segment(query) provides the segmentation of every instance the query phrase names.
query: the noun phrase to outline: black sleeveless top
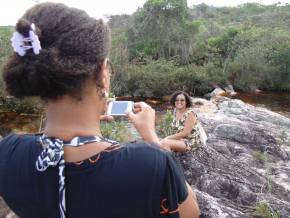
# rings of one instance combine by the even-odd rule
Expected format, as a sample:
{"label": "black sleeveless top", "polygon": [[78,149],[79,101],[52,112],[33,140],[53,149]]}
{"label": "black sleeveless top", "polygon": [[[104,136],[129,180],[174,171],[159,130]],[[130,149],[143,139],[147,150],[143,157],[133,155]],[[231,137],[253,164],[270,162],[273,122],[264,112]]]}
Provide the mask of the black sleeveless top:
{"label": "black sleeveless top", "polygon": [[[121,145],[112,145],[100,153],[78,163],[65,163],[66,205],[66,217],[73,218],[144,218],[179,217],[178,205],[184,201],[188,194],[183,173],[170,153],[161,150],[158,146],[141,142]],[[22,218],[56,218],[60,217],[58,205],[59,195],[58,191],[59,183],[57,167],[51,167],[43,172],[37,171],[35,165],[37,158],[44,148],[38,143],[38,135],[18,135],[12,134],[3,139],[0,143],[0,194],[13,211]]]}

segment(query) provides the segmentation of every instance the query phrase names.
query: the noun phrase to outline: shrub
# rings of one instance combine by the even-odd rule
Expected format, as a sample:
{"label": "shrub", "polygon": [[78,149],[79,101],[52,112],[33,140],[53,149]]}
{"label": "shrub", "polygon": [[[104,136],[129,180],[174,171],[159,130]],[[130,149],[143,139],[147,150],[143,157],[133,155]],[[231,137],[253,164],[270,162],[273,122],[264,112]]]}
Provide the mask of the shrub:
{"label": "shrub", "polygon": [[157,60],[159,61],[151,61],[143,65],[127,65],[122,72],[118,74],[112,83],[112,88],[114,93],[118,96],[126,95],[143,97],[156,98],[160,98],[163,96],[172,94],[175,90],[183,90],[191,94],[197,93],[198,94],[204,94],[210,90],[208,79],[205,71],[200,67],[194,65],[190,65],[185,67],[180,67],[173,61]]}
{"label": "shrub", "polygon": [[162,118],[160,122],[159,123],[156,128],[157,132],[157,133],[159,136],[159,137],[163,138],[167,136],[172,134],[172,131],[171,124],[173,120],[173,115],[171,111],[169,110],[167,110],[165,114]]}
{"label": "shrub", "polygon": [[0,104],[1,110],[13,112],[22,113],[37,113],[41,111],[42,109],[40,101],[36,98],[27,98],[19,99],[12,97],[8,97],[0,96]]}
{"label": "shrub", "polygon": [[280,146],[285,144],[286,145],[288,141],[288,137],[285,130],[283,130],[280,134],[277,139],[276,139],[278,143]]}
{"label": "shrub", "polygon": [[39,104],[39,102],[34,99],[19,99],[8,97],[6,97],[6,95],[4,83],[2,79],[2,68],[4,63],[7,59],[9,55],[12,51],[12,48],[10,44],[10,39],[12,35],[13,29],[13,27],[7,26],[4,26],[0,27],[0,51],[1,49],[0,56],[0,106],[2,110],[4,110],[22,113],[34,113],[36,112],[40,109],[34,106]]}
{"label": "shrub", "polygon": [[253,157],[261,163],[264,164],[266,162],[267,158],[265,154],[263,152],[259,151],[254,151],[252,154]]}
{"label": "shrub", "polygon": [[126,125],[127,124],[123,121],[122,120],[118,121],[106,122],[101,122],[101,130],[103,137],[111,139],[122,143],[125,142],[129,141],[133,139],[133,137]]}
{"label": "shrub", "polygon": [[256,213],[260,216],[262,217],[260,218],[281,218],[281,215],[277,212],[272,210],[272,208],[266,203],[268,202],[259,202],[256,206]]}

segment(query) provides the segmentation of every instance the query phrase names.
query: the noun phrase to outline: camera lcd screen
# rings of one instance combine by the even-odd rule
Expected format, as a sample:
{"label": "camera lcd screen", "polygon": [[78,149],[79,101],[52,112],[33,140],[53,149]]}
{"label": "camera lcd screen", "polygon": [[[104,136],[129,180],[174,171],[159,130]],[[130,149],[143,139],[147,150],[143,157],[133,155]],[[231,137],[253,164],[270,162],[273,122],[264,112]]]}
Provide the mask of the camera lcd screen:
{"label": "camera lcd screen", "polygon": [[127,112],[128,102],[113,102],[111,112],[111,114],[125,114]]}

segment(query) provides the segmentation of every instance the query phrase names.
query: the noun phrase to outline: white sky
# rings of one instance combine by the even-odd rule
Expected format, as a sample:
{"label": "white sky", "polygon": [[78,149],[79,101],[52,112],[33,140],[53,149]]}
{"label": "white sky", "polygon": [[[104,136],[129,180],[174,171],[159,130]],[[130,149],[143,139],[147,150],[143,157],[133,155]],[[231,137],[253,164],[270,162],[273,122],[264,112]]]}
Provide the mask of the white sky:
{"label": "white sky", "polygon": [[[94,17],[101,18],[105,17],[105,15],[120,14],[132,14],[138,7],[142,7],[146,0],[94,0],[49,0],[52,2],[61,2],[67,5],[85,10],[89,15]],[[4,0],[1,5],[0,12],[0,25],[15,25],[18,18],[20,18],[25,11],[26,10],[34,5],[36,1],[40,2],[44,2],[44,0]],[[290,3],[290,0],[188,0],[188,6],[195,4],[205,3],[209,5],[220,6],[234,6],[248,2],[257,2],[263,4],[273,4],[279,2],[283,4]]]}

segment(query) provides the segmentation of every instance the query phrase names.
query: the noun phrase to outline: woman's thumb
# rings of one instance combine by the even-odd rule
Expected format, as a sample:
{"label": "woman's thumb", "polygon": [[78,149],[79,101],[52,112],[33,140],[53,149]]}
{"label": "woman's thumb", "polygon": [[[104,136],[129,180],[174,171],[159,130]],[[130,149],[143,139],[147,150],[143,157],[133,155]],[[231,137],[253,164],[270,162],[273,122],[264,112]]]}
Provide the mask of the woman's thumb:
{"label": "woman's thumb", "polygon": [[131,111],[130,111],[126,113],[126,116],[131,120],[133,120],[134,119],[136,115]]}

